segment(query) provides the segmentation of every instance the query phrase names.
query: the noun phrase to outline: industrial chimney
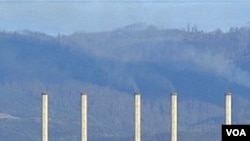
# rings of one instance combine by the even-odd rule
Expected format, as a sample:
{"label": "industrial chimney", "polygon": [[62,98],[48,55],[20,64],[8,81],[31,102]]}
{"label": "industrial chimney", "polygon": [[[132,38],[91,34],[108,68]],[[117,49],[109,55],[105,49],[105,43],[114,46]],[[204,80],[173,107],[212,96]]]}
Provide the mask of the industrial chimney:
{"label": "industrial chimney", "polygon": [[81,141],[87,141],[87,93],[83,92],[85,93],[81,93]]}
{"label": "industrial chimney", "polygon": [[135,93],[135,141],[141,141],[141,97],[140,93]]}
{"label": "industrial chimney", "polygon": [[177,92],[176,94],[175,92],[171,94],[171,141],[177,141]]}
{"label": "industrial chimney", "polygon": [[48,141],[48,95],[46,93],[42,93],[42,141]]}
{"label": "industrial chimney", "polygon": [[225,94],[225,124],[227,125],[231,125],[232,121],[232,104],[231,97],[232,97],[230,92],[229,92]]}

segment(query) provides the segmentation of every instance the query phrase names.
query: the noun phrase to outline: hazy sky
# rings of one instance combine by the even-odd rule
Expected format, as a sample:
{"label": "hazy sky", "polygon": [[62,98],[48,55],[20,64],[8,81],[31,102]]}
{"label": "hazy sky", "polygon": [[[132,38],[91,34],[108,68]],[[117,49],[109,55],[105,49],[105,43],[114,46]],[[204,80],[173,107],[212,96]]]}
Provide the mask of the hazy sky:
{"label": "hazy sky", "polygon": [[132,24],[141,22],[158,26],[160,28],[185,28],[189,22],[190,26],[196,24],[198,28],[207,31],[211,31],[219,28],[223,30],[227,30],[231,27],[240,26],[250,26],[250,0],[238,1],[215,1],[217,0],[209,1],[200,0],[192,1],[168,1],[166,0],[154,2],[150,1],[132,1],[134,0],[126,1],[87,1],[37,1],[39,0],[32,1],[30,0],[26,1],[16,0],[14,1],[0,1],[0,30],[10,31],[21,30],[28,30],[44,32],[50,34],[55,34],[59,33],[64,34],[68,34],[77,31],[93,32],[100,31],[110,30]]}

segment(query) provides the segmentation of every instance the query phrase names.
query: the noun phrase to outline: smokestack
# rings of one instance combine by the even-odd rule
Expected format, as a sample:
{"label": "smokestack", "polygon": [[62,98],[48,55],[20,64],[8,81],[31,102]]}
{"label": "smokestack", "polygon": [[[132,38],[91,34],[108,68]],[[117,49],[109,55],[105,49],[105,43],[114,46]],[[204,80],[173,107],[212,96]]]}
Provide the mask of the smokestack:
{"label": "smokestack", "polygon": [[141,141],[141,97],[140,93],[135,93],[135,141]]}
{"label": "smokestack", "polygon": [[231,99],[231,93],[229,92],[225,94],[225,124],[227,125],[231,125],[232,119],[232,112],[231,114],[232,111],[232,107],[231,109],[232,104]]}
{"label": "smokestack", "polygon": [[177,141],[177,92],[176,94],[175,92],[171,94],[171,141]]}
{"label": "smokestack", "polygon": [[83,92],[85,93],[81,93],[81,141],[87,141],[87,93]]}
{"label": "smokestack", "polygon": [[48,95],[46,93],[42,93],[42,141],[48,141]]}

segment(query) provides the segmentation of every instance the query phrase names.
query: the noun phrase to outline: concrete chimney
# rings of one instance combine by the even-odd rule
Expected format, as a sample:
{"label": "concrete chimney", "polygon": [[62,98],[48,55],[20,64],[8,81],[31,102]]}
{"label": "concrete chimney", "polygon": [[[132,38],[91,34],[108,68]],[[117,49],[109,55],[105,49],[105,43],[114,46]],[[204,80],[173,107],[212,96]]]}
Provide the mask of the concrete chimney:
{"label": "concrete chimney", "polygon": [[42,93],[42,141],[48,141],[48,95],[46,93]]}
{"label": "concrete chimney", "polygon": [[171,141],[177,141],[177,92],[176,94],[175,92],[171,94]]}
{"label": "concrete chimney", "polygon": [[85,93],[81,93],[81,141],[87,141],[87,93],[83,92]]}
{"label": "concrete chimney", "polygon": [[140,93],[135,93],[135,141],[141,141],[141,97]]}
{"label": "concrete chimney", "polygon": [[231,93],[229,92],[225,94],[225,124],[227,125],[231,125],[232,121],[231,122],[232,118],[232,112],[231,114],[232,110],[232,106],[231,95]]}

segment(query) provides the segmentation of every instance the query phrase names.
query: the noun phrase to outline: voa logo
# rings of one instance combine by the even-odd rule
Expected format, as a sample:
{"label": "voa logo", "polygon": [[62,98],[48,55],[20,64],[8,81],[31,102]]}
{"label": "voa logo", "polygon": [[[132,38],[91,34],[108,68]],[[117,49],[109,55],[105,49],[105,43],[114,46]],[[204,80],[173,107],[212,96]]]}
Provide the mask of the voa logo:
{"label": "voa logo", "polygon": [[235,136],[246,136],[246,133],[244,129],[239,129],[241,130],[237,129],[226,129],[226,132],[228,136],[232,136],[230,135]]}

